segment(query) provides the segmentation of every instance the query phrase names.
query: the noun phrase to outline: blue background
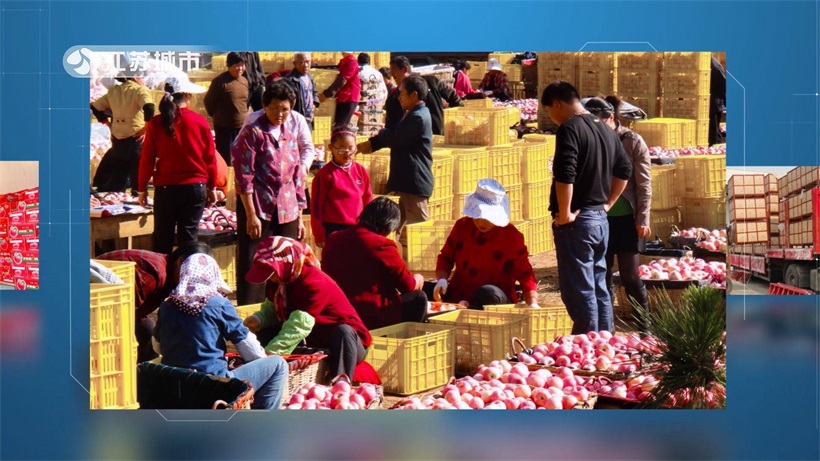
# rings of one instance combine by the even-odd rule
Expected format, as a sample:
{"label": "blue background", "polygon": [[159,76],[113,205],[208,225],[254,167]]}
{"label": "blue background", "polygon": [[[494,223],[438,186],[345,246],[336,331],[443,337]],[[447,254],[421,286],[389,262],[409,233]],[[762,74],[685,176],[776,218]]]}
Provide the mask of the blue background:
{"label": "blue background", "polygon": [[[168,422],[164,419],[228,418],[232,413],[89,412],[88,408],[88,362],[88,322],[87,305],[89,101],[88,80],[69,77],[61,65],[65,50],[76,45],[130,45],[147,50],[177,45],[216,50],[418,50],[423,51],[486,50],[577,51],[588,42],[648,42],[659,51],[726,51],[730,76],[728,87],[729,165],[818,165],[818,3],[749,1],[687,2],[419,2],[205,2],[2,1],[0,36],[0,160],[40,160],[41,164],[41,290],[37,292],[2,292],[0,318],[10,328],[19,312],[36,312],[37,322],[26,343],[0,351],[0,459],[148,459],[152,458],[221,459],[475,458],[687,459],[820,459],[818,424],[818,307],[815,297],[729,297],[728,409],[724,411],[464,412],[312,412],[238,413],[229,422]],[[588,51],[648,51],[646,44],[588,44]],[[777,315],[796,318],[795,327],[770,328]]]}

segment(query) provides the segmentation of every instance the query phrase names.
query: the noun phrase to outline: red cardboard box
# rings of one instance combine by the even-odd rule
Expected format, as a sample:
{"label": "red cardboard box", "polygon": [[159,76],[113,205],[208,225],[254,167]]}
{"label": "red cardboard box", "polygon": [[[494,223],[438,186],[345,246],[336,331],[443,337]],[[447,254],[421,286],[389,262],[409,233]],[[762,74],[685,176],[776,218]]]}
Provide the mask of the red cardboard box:
{"label": "red cardboard box", "polygon": [[25,214],[25,222],[28,224],[39,224],[39,208],[34,208],[32,209],[28,209],[24,212]]}
{"label": "red cardboard box", "polygon": [[39,188],[32,188],[19,192],[19,200],[25,201],[26,207],[31,208],[31,206],[38,207],[39,205]]}

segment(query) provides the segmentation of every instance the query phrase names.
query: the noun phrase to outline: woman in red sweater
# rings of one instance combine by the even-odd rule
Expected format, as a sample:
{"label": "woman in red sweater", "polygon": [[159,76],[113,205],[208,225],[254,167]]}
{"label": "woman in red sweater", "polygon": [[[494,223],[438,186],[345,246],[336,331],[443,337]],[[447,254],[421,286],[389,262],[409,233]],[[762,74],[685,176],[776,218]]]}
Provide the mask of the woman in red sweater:
{"label": "woman in red sweater", "polygon": [[155,117],[148,123],[140,161],[138,187],[140,204],[144,206],[147,202],[146,188],[149,181],[153,176],[155,189],[153,247],[155,252],[169,254],[173,250],[175,228],[178,246],[197,239],[198,225],[206,204],[214,203],[216,199],[215,189],[217,177],[217,164],[213,137],[206,118],[187,109],[192,93],[204,93],[204,88],[188,81],[173,77],[168,79],[165,86],[166,92],[160,104],[160,117]]}
{"label": "woman in red sweater", "polygon": [[[245,276],[249,283],[266,284],[266,297],[269,302],[263,303],[263,311],[266,305],[273,309],[280,324],[289,318],[294,310],[303,310],[315,319],[315,324],[306,339],[308,346],[330,350],[329,364],[332,377],[344,373],[352,378],[357,365],[364,360],[372,339],[369,332],[341,289],[328,275],[321,271],[320,266],[309,247],[296,240],[278,236],[273,236],[260,241],[252,266]],[[245,325],[254,332],[270,325],[262,325],[259,317],[255,315],[245,319]]]}
{"label": "woman in red sweater", "polygon": [[423,322],[428,308],[428,298],[422,290],[424,279],[420,274],[413,275],[407,268],[398,251],[395,242],[386,237],[398,228],[400,217],[399,207],[387,197],[379,197],[367,205],[358,220],[358,225],[353,228],[334,233],[328,240],[323,253],[323,270],[337,283],[356,309],[365,325],[370,330],[404,322]]}
{"label": "woman in red sweater", "polygon": [[483,179],[478,181],[476,192],[467,196],[463,210],[464,217],[457,221],[438,257],[436,271],[438,280],[433,295],[436,302],[443,299],[453,302],[467,301],[470,308],[482,310],[484,305],[505,304],[519,301],[515,289],[516,280],[522,285],[525,303],[538,308],[535,276],[528,258],[528,253],[523,234],[510,223],[509,200],[502,185],[493,179]]}
{"label": "woman in red sweater", "polygon": [[329,234],[355,226],[358,218],[364,208],[372,200],[372,194],[369,176],[364,166],[353,161],[356,154],[356,140],[355,133],[346,127],[337,130],[331,135],[330,148],[334,158],[316,173],[311,187],[311,225],[315,242],[318,247],[323,248]]}

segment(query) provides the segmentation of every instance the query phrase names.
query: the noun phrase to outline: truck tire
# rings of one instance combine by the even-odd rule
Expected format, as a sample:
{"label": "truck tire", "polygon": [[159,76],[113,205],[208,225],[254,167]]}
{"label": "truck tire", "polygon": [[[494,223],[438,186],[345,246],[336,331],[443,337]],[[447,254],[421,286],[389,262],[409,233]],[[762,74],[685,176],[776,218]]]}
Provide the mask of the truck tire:
{"label": "truck tire", "polygon": [[800,264],[794,263],[787,266],[785,273],[784,282],[788,285],[800,288],[810,288],[810,272],[809,268]]}

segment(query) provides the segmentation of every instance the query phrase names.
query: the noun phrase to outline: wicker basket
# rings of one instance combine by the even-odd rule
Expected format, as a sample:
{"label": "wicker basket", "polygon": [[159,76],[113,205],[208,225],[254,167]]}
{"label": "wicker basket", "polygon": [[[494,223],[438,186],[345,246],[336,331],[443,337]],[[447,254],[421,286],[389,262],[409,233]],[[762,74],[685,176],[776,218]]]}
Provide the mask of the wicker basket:
{"label": "wicker basket", "polygon": [[286,355],[289,366],[289,371],[287,383],[281,401],[284,403],[289,401],[292,394],[298,390],[301,386],[311,383],[322,383],[328,370],[324,356],[320,359],[313,361],[305,362],[301,360],[288,360]]}
{"label": "wicker basket", "polygon": [[249,383],[235,378],[224,378],[186,369],[148,362],[137,365],[137,396],[141,409],[216,409],[220,408],[233,409],[249,409],[253,399],[253,388]]}

